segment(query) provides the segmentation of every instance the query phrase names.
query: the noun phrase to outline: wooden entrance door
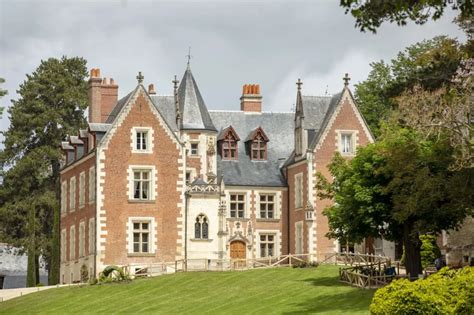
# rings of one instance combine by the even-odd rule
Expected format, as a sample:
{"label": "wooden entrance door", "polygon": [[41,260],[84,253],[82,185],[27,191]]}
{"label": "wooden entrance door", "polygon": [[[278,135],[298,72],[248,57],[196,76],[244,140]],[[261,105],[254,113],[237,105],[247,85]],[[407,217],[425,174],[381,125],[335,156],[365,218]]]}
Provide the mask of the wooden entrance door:
{"label": "wooden entrance door", "polygon": [[246,247],[244,242],[242,241],[233,241],[230,245],[230,255],[231,259],[245,259],[246,257]]}

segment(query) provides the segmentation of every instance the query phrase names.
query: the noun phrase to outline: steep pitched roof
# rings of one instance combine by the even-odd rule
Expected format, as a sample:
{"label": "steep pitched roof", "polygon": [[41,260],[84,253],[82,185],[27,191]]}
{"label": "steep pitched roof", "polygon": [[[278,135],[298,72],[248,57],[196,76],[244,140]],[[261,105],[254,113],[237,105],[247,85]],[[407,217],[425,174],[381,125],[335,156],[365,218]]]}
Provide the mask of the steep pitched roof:
{"label": "steep pitched roof", "polygon": [[319,130],[326,113],[333,98],[334,97],[328,96],[310,96],[302,95],[302,106],[304,118],[303,125],[303,129],[308,129]]}
{"label": "steep pitched roof", "polygon": [[217,131],[210,116],[204,101],[199,90],[188,63],[188,66],[181,81],[178,91],[179,108],[181,115],[181,129],[190,130],[206,130]]}
{"label": "steep pitched roof", "polygon": [[149,95],[153,103],[158,110],[163,116],[172,130],[174,131],[178,131],[178,127],[176,123],[176,115],[175,100],[173,95]]}
{"label": "steep pitched roof", "polygon": [[219,154],[217,160],[218,175],[222,175],[226,185],[235,186],[255,186],[282,187],[286,186],[286,181],[280,170],[281,167],[286,158],[290,155],[293,148],[294,136],[294,113],[279,113],[263,112],[258,115],[250,115],[240,111],[210,111],[210,115],[214,123],[220,132],[227,127],[232,126],[236,133],[243,137],[250,134],[259,127],[263,129],[270,142],[267,147],[267,160],[263,161],[252,161],[249,155],[246,151],[246,146],[242,142],[238,144],[238,160],[223,160]]}

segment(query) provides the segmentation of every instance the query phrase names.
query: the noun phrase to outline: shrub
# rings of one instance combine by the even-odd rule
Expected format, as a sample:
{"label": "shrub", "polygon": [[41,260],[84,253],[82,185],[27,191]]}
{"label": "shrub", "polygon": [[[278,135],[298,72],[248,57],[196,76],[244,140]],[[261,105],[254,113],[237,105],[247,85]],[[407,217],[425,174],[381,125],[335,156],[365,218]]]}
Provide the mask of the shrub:
{"label": "shrub", "polygon": [[370,307],[371,314],[471,314],[474,310],[474,267],[466,267],[462,269],[456,270],[444,268],[439,272],[430,276],[426,279],[422,279],[411,282],[406,279],[402,279],[394,281],[389,285],[376,291]]}
{"label": "shrub", "polygon": [[319,265],[318,263],[313,261],[311,262],[302,261],[298,261],[291,266],[294,268],[308,268],[317,267]]}
{"label": "shrub", "polygon": [[434,264],[435,259],[441,256],[441,253],[439,248],[436,242],[436,237],[437,236],[425,234],[427,235],[420,235],[419,240],[420,238],[421,244],[421,252],[420,250],[421,257],[422,267],[425,268]]}
{"label": "shrub", "polygon": [[87,266],[84,263],[81,267],[80,273],[81,277],[81,282],[83,283],[87,283],[89,279],[89,275]]}
{"label": "shrub", "polygon": [[128,280],[130,279],[129,275],[124,272],[122,268],[114,265],[108,265],[100,274],[99,272],[99,277],[98,281],[101,283],[106,283],[114,281],[121,281]]}

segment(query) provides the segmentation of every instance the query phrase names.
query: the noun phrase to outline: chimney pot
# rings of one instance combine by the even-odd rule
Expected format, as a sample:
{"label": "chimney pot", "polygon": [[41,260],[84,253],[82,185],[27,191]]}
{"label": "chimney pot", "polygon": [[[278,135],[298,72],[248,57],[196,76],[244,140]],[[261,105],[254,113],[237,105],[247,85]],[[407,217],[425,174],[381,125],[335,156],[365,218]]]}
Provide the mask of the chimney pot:
{"label": "chimney pot", "polygon": [[241,110],[245,112],[257,112],[257,113],[262,111],[262,97],[260,94],[260,84],[245,84],[243,87],[243,94],[241,98],[240,97],[241,103]]}
{"label": "chimney pot", "polygon": [[114,85],[114,83],[115,83],[113,78],[110,78],[110,85]]}

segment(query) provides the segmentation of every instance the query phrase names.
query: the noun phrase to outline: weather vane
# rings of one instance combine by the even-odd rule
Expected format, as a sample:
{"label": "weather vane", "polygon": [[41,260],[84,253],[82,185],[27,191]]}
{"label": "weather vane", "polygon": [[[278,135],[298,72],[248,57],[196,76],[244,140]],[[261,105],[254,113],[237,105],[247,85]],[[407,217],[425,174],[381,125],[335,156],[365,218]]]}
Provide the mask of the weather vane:
{"label": "weather vane", "polygon": [[188,55],[185,56],[189,59],[188,60],[187,64],[189,65],[190,63],[190,61],[193,56],[191,54],[191,46],[189,46],[188,51]]}

